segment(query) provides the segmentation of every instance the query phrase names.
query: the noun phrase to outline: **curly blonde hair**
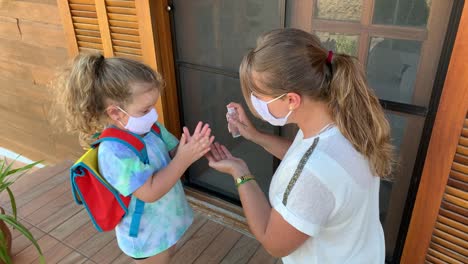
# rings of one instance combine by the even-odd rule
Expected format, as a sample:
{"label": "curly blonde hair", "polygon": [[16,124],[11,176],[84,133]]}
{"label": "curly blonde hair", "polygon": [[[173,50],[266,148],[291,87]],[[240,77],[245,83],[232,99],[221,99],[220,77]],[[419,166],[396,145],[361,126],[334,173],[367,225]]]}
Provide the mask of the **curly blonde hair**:
{"label": "curly blonde hair", "polygon": [[52,86],[55,97],[55,106],[53,109],[53,117],[56,122],[63,118],[66,130],[73,133],[78,132],[80,141],[83,147],[88,147],[94,134],[101,132],[108,123],[108,117],[106,113],[107,103],[110,101],[117,104],[122,108],[132,102],[132,96],[134,92],[131,85],[137,83],[151,83],[151,89],[156,89],[160,91],[164,86],[164,82],[160,74],[152,70],[149,66],[133,60],[124,58],[106,58],[98,53],[79,54],[74,60],[72,64],[62,72]]}

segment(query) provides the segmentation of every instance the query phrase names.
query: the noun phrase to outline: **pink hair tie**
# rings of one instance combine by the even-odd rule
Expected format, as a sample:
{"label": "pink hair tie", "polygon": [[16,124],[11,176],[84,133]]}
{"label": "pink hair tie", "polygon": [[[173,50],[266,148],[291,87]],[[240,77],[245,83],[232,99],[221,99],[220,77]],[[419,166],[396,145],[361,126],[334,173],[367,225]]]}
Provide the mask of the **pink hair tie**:
{"label": "pink hair tie", "polygon": [[327,63],[331,64],[332,63],[333,55],[333,51],[329,50],[331,51],[328,51]]}

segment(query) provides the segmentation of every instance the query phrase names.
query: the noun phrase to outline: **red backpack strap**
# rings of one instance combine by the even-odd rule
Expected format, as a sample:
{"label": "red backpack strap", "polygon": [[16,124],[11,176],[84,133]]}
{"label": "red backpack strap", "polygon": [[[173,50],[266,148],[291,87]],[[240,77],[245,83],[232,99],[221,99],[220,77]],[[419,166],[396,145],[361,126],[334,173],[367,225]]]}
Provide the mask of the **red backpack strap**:
{"label": "red backpack strap", "polygon": [[161,130],[159,126],[157,124],[156,122],[155,125],[154,123],[151,129],[151,132],[155,133],[157,136],[161,137]]}
{"label": "red backpack strap", "polygon": [[148,163],[148,158],[145,144],[143,140],[139,135],[126,131],[120,129],[115,127],[109,127],[104,130],[99,137],[99,139],[91,144],[93,148],[99,145],[103,141],[116,141],[121,143],[125,145],[135,152],[145,164]]}

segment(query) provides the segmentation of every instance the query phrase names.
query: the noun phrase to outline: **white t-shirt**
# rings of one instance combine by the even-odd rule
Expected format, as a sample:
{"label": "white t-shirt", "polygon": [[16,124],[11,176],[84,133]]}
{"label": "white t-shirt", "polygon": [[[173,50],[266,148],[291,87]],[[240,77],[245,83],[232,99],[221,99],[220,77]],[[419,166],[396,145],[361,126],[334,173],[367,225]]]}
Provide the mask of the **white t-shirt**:
{"label": "white t-shirt", "polygon": [[[367,159],[354,149],[352,145],[341,133],[337,127],[332,127],[314,137],[304,139],[302,131],[298,132],[294,141],[285,156],[272,179],[269,196],[272,207],[279,212],[286,221],[300,231],[310,236],[297,250],[282,259],[284,264],[302,264],[355,263],[359,264],[376,263],[384,263],[385,255],[384,234],[379,218],[379,178],[372,175]],[[303,167],[302,171],[296,178],[295,185],[290,183],[303,156],[317,139],[316,147]],[[292,186],[287,194],[288,185]]]}

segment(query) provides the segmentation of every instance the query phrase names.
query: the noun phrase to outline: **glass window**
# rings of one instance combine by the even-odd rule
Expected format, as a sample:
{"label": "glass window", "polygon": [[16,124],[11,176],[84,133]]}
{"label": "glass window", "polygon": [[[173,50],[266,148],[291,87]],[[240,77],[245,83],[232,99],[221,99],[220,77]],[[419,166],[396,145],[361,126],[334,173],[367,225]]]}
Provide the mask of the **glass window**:
{"label": "glass window", "polygon": [[336,33],[323,32],[317,31],[316,34],[320,39],[322,43],[327,49],[332,50],[336,52],[343,53],[355,56],[357,56],[358,48],[358,41],[359,35],[348,35]]}
{"label": "glass window", "polygon": [[[232,101],[244,104],[244,108],[247,109],[240,88],[240,83],[238,79],[218,74],[202,71],[181,66],[180,68],[180,85],[187,88],[181,90],[182,104],[185,124],[191,131],[200,120],[209,123],[216,138],[216,141],[221,142],[227,146],[235,156],[242,157],[245,161],[254,163],[248,164],[263,191],[267,194],[271,178],[273,174],[273,166],[274,158],[261,147],[241,137],[233,138],[227,129],[226,114],[227,110],[225,106]],[[219,173],[214,170],[209,168],[206,160],[201,160],[190,167],[189,172],[191,182],[228,196],[233,199],[238,199],[238,193],[231,176]],[[263,131],[273,134],[275,129],[266,123],[250,116],[256,127]]]}
{"label": "glass window", "polygon": [[362,0],[317,0],[316,3],[314,17],[322,19],[336,20],[353,21],[360,21],[361,17],[362,9]]}
{"label": "glass window", "polygon": [[421,48],[421,42],[409,40],[402,40],[373,37],[371,40],[367,66],[367,75],[370,85],[381,99],[411,104],[413,101],[414,86],[419,63]]}
{"label": "glass window", "polygon": [[395,25],[404,26],[425,27],[427,24],[431,2],[433,0],[375,0],[373,23],[376,24],[380,24]]}
{"label": "glass window", "polygon": [[239,1],[224,0],[218,1],[208,0],[186,1],[179,0],[174,2],[175,8],[175,17],[174,24],[177,41],[176,49],[179,61],[219,68],[225,70],[237,72],[242,58],[248,49],[255,47],[257,37],[267,30],[281,27],[281,17],[285,15],[280,12],[280,6],[278,2],[269,0]]}

